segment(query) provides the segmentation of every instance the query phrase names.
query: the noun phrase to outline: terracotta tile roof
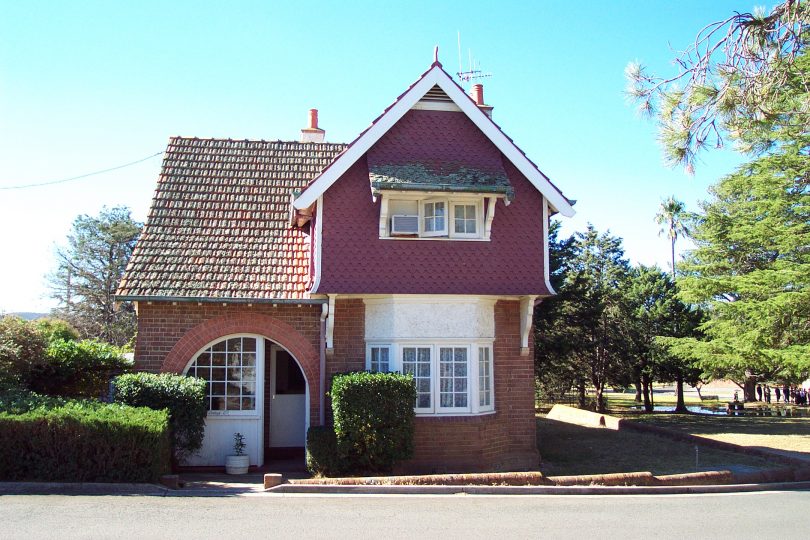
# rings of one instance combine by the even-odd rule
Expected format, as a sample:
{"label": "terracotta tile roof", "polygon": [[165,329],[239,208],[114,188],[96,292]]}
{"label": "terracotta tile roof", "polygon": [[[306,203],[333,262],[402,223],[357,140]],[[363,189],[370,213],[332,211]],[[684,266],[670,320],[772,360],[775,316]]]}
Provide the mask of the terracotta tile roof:
{"label": "terracotta tile roof", "polygon": [[116,294],[121,298],[146,297],[277,299],[304,299],[309,280],[309,238],[300,231],[289,226],[291,192],[301,190],[347,146],[343,144],[184,138],[177,137],[170,140],[147,222]]}

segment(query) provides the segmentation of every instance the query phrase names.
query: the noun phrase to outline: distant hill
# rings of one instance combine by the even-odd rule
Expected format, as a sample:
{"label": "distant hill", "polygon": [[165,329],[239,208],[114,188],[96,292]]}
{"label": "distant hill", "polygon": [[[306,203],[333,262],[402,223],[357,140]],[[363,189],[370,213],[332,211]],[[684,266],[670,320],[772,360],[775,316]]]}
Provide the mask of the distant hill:
{"label": "distant hill", "polygon": [[26,312],[11,312],[4,315],[16,316],[21,318],[25,320],[34,320],[46,317],[50,314],[46,313]]}

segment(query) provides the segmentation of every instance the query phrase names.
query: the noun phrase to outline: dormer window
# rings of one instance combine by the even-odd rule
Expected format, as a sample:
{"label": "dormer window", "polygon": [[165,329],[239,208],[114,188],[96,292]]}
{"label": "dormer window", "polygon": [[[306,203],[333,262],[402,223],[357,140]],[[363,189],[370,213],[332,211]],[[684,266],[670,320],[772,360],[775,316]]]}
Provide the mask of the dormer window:
{"label": "dormer window", "polygon": [[462,193],[439,197],[431,193],[384,193],[382,197],[380,223],[380,238],[401,239],[489,240],[487,233],[496,200],[495,196],[487,198],[484,194],[472,194]]}
{"label": "dormer window", "polygon": [[442,200],[430,200],[422,202],[422,236],[428,237],[447,236],[447,202]]}

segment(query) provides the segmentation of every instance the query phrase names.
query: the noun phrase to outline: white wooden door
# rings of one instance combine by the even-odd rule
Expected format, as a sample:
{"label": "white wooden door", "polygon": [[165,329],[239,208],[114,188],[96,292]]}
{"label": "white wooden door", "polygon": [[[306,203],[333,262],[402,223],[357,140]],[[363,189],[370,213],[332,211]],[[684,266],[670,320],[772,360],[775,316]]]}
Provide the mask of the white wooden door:
{"label": "white wooden door", "polygon": [[[269,446],[275,448],[305,447],[307,420],[307,406],[308,386],[297,363],[289,354],[273,345],[270,354],[270,379],[269,391],[266,398],[270,400]],[[287,384],[291,379],[294,384]]]}

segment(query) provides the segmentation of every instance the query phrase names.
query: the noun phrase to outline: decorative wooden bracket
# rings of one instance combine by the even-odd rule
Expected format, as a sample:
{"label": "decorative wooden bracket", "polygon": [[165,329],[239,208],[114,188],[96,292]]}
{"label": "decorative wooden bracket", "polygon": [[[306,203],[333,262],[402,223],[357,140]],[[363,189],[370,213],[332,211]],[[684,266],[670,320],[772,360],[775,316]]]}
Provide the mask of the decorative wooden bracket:
{"label": "decorative wooden bracket", "polygon": [[379,238],[385,238],[387,233],[387,226],[389,209],[388,208],[388,204],[389,200],[387,196],[381,195],[381,203],[379,223]]}
{"label": "decorative wooden bracket", "polygon": [[533,312],[537,295],[523,296],[520,301],[520,330],[521,334],[520,351],[521,356],[528,356],[529,352],[529,336],[532,324]]}
{"label": "decorative wooden bracket", "polygon": [[497,201],[497,197],[487,197],[488,202],[487,207],[485,224],[485,228],[484,230],[485,234],[484,238],[487,240],[490,240],[492,224],[495,212],[495,209]]}

